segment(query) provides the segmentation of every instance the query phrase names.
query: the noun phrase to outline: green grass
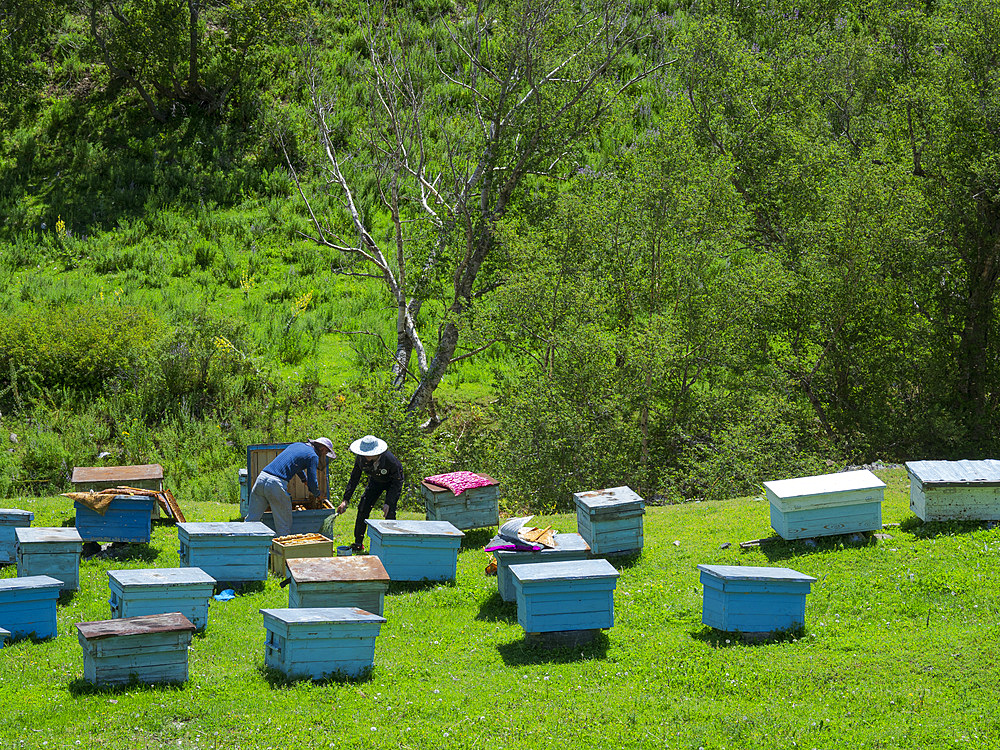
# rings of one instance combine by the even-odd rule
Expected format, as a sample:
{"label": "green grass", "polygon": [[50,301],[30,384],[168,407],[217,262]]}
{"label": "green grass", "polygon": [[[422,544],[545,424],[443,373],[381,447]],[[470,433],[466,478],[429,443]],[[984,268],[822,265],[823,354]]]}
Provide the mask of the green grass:
{"label": "green grass", "polygon": [[[919,524],[909,511],[905,472],[894,470],[880,473],[889,483],[882,514],[891,538],[857,546],[836,537],[810,545],[781,542],[742,552],[737,542],[770,535],[767,502],[754,498],[647,508],[644,554],[623,565],[615,599],[615,626],[586,648],[547,650],[525,644],[514,606],[500,601],[493,578],[484,577],[486,532],[473,532],[461,552],[456,585],[400,586],[386,598],[386,623],[376,643],[376,665],[368,681],[319,683],[274,681],[263,670],[263,628],[258,608],[284,606],[288,595],[272,577],[263,588],[226,603],[212,601],[207,632],[195,638],[190,653],[190,681],[181,687],[132,687],[96,691],[82,682],[82,659],[73,623],[109,616],[107,571],[113,567],[172,566],[178,562],[175,528],[157,525],[147,559],[83,561],[80,592],[59,609],[59,636],[45,643],[21,642],[0,650],[0,747],[360,748],[602,747],[727,748],[979,748],[1000,746],[998,589],[1000,531],[980,524]],[[788,566],[818,578],[807,603],[804,634],[755,645],[703,627],[697,563]],[[26,498],[6,504],[35,511],[35,525],[62,524],[72,515],[62,498]],[[184,506],[190,520],[225,520],[235,515],[232,505],[190,502]],[[538,519],[563,531],[575,531],[575,517],[562,515]],[[337,521],[338,543],[348,542],[353,516]]]}

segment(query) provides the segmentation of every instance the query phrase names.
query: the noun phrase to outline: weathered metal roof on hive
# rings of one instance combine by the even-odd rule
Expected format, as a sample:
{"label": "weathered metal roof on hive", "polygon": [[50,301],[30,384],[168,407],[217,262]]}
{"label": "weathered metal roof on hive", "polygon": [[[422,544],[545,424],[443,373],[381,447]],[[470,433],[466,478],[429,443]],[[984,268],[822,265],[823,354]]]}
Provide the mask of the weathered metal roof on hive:
{"label": "weathered metal roof on hive", "polygon": [[905,464],[909,473],[924,484],[932,484],[940,486],[993,485],[1000,485],[1000,460],[987,459],[983,460],[934,461],[913,461]]}

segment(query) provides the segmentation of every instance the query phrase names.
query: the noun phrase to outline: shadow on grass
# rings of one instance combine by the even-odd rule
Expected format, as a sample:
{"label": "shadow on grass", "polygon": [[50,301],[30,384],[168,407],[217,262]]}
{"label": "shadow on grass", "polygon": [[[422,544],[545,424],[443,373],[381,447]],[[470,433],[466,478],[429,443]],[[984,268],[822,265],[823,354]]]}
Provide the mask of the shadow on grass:
{"label": "shadow on grass", "polygon": [[465,551],[473,549],[477,549],[482,550],[493,538],[497,532],[492,528],[485,528],[483,529],[474,529],[465,531],[460,543],[460,550]]}
{"label": "shadow on grass", "polygon": [[133,562],[152,562],[156,560],[159,554],[159,550],[148,543],[137,543],[114,543],[108,548],[101,551],[92,556],[99,558]]}
{"label": "shadow on grass", "polygon": [[943,536],[952,536],[971,533],[981,529],[992,529],[999,525],[997,521],[963,521],[959,520],[937,521],[923,521],[915,514],[904,519],[899,526],[900,530],[912,534],[919,539],[928,539]]}
{"label": "shadow on grass", "polygon": [[179,691],[185,689],[185,682],[167,682],[149,683],[141,682],[134,675],[130,681],[123,683],[96,685],[81,677],[70,682],[66,687],[72,696],[103,694],[111,695],[127,693],[131,694],[138,690],[145,692]]}
{"label": "shadow on grass", "polygon": [[317,685],[348,684],[356,684],[366,682],[371,679],[372,671],[370,667],[357,676],[353,676],[342,673],[332,673],[321,678],[315,679],[307,676],[297,677],[290,677],[278,670],[271,667],[261,666],[257,670],[272,689],[288,689],[304,682],[310,682]]}
{"label": "shadow on grass", "polygon": [[560,664],[606,658],[609,642],[606,632],[600,631],[588,643],[580,645],[546,644],[543,640],[526,637],[520,640],[498,645],[497,649],[506,666],[517,666],[531,664],[543,664],[547,663]]}
{"label": "shadow on grass", "polygon": [[596,555],[593,557],[603,557],[619,571],[631,568],[640,562],[642,555],[642,550],[625,553],[616,553],[601,555]]}
{"label": "shadow on grass", "polygon": [[505,602],[498,591],[495,592],[481,604],[475,619],[479,621],[516,623],[517,619],[517,611],[516,602]]}
{"label": "shadow on grass", "polygon": [[762,541],[758,549],[771,562],[786,560],[792,558],[845,548],[858,548],[875,545],[878,541],[872,533],[853,533],[831,536],[787,541],[778,536],[770,537]]}
{"label": "shadow on grass", "polygon": [[65,606],[71,603],[77,594],[77,591],[69,590],[61,590],[58,596],[57,603],[60,606]]}
{"label": "shadow on grass", "polygon": [[256,593],[264,591],[266,587],[266,581],[231,582],[223,581],[217,581],[215,588],[215,593],[217,594],[231,588],[236,596],[252,593]]}
{"label": "shadow on grass", "polygon": [[410,593],[427,590],[440,586],[447,586],[453,588],[457,585],[454,580],[442,581],[423,580],[421,581],[389,581],[388,593],[392,594],[397,593]]}
{"label": "shadow on grass", "polygon": [[723,649],[741,645],[762,645],[793,642],[805,636],[805,630],[803,626],[762,633],[743,633],[736,631],[722,631],[705,626],[697,630],[691,632],[692,638],[703,642],[714,648]]}

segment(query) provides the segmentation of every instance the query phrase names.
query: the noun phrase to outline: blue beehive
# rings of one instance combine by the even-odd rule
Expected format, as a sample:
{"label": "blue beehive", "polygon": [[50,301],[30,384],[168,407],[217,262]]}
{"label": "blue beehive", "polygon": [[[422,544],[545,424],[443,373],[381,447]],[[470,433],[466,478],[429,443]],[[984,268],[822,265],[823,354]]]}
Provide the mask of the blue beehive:
{"label": "blue beehive", "polygon": [[84,679],[96,685],[128,683],[134,681],[148,684],[166,682],[185,682],[188,678],[188,651],[195,628],[181,613],[170,613],[101,621],[77,623],[79,641],[83,650]]}
{"label": "blue beehive", "polygon": [[54,527],[15,528],[17,568],[19,577],[46,575],[61,581],[63,590],[74,591],[79,589],[79,567],[82,550],[82,539],[75,528]]}
{"label": "blue beehive", "polygon": [[198,567],[217,581],[232,582],[263,581],[267,578],[270,546],[275,531],[260,522],[188,522],[177,524],[181,567]]}
{"label": "blue beehive", "polygon": [[377,615],[383,615],[384,596],[387,591],[390,578],[379,558],[373,555],[358,556],[303,558],[288,559],[287,566],[290,579],[289,590],[289,608],[328,608],[347,607],[358,608]]}
{"label": "blue beehive", "polygon": [[119,495],[112,498],[103,515],[77,501],[73,503],[76,512],[75,523],[77,530],[84,541],[120,542],[131,542],[148,543],[151,539],[151,520],[157,501],[151,496],[140,496]]}
{"label": "blue beehive", "polygon": [[[510,565],[589,559],[590,547],[579,533],[556,533],[553,537],[556,546],[552,548],[544,548],[538,551],[522,551],[496,550],[492,552],[497,562],[497,576],[498,590],[503,601],[511,602],[516,600],[516,591],[513,577],[510,571]],[[505,539],[494,537],[487,547],[505,543]]]}
{"label": "blue beehive", "polygon": [[869,471],[861,470],[765,482],[764,486],[769,502],[772,528],[784,539],[788,540],[877,530],[882,528],[881,509],[885,484]]}
{"label": "blue beehive", "polygon": [[644,542],[643,533],[644,500],[627,486],[573,494],[577,512],[578,532],[590,546],[592,555],[629,554],[641,551]]}
{"label": "blue beehive", "polygon": [[199,630],[207,627],[208,619],[209,599],[214,592],[216,580],[197,567],[181,568],[137,569],[108,571],[109,580],[111,613],[113,619],[177,612],[181,613]]}
{"label": "blue beehive", "polygon": [[614,623],[614,607],[613,596],[619,573],[607,560],[601,559],[523,564],[512,565],[510,570],[514,580],[518,610],[518,621],[527,634],[604,629],[612,627]]}
{"label": "blue beehive", "polygon": [[484,475],[490,484],[466,490],[457,495],[450,490],[425,481],[421,483],[421,493],[424,499],[427,520],[446,521],[461,530],[499,526],[499,483],[490,477]]}
{"label": "blue beehive", "polygon": [[463,533],[448,522],[440,521],[374,520],[368,519],[368,533],[371,541],[370,554],[378,556],[392,581],[437,581],[454,580],[456,576],[458,551]]}
{"label": "blue beehive", "polygon": [[799,627],[805,623],[805,599],[815,578],[787,568],[766,567],[698,565],[704,590],[702,623],[719,630],[756,634],[764,634]]}
{"label": "blue beehive", "polygon": [[10,631],[0,627],[0,648],[2,648],[10,638],[11,634]]}
{"label": "blue beehive", "polygon": [[10,637],[14,639],[32,636],[39,639],[55,637],[57,633],[57,602],[62,586],[61,581],[46,575],[0,579],[0,626],[9,632]]}
{"label": "blue beehive", "polygon": [[15,528],[22,528],[29,527],[34,516],[32,512],[16,509],[0,509],[0,565],[14,562],[16,558],[16,539]]}
{"label": "blue beehive", "polygon": [[332,676],[362,677],[373,668],[375,642],[385,618],[357,608],[289,608],[285,609],[261,609],[266,630],[265,653],[265,665],[293,678],[321,679]]}

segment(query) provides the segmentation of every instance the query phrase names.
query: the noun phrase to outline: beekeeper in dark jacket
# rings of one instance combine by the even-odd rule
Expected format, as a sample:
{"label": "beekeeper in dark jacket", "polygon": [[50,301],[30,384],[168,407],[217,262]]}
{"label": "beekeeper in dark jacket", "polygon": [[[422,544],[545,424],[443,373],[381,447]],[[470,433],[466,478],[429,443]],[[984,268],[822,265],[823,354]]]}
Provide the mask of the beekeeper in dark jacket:
{"label": "beekeeper in dark jacket", "polygon": [[343,500],[336,510],[340,514],[344,513],[363,473],[368,476],[367,484],[359,504],[354,532],[356,541],[351,548],[356,552],[364,551],[363,542],[367,527],[366,521],[379,498],[385,493],[383,511],[385,519],[395,519],[398,501],[402,491],[404,479],[402,464],[388,449],[386,442],[372,435],[368,435],[353,442],[350,446],[350,450],[356,457],[353,469],[344,492]]}

